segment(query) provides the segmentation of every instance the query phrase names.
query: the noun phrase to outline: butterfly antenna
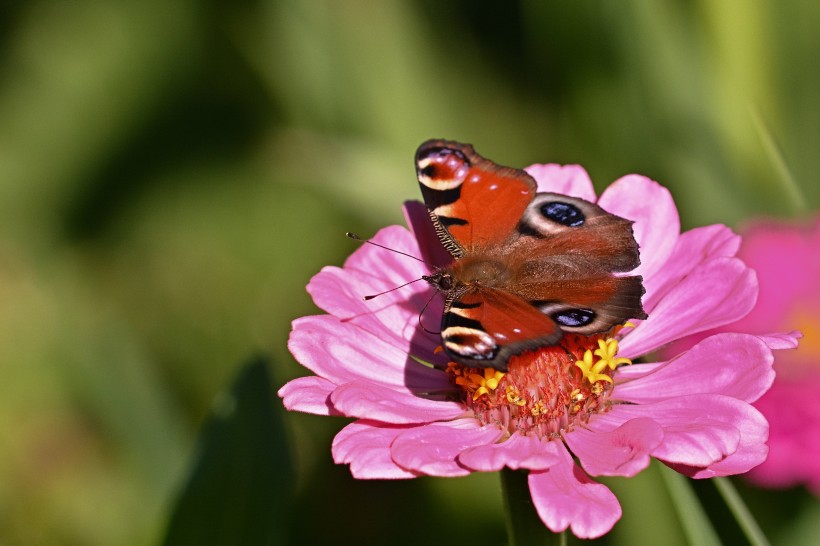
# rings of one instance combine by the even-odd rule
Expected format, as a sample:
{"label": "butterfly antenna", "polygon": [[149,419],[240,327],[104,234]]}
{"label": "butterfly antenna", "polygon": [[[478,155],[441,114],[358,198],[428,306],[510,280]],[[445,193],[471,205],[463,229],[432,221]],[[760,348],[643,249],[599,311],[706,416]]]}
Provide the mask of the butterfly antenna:
{"label": "butterfly antenna", "polygon": [[424,325],[422,321],[422,317],[427,308],[432,300],[436,296],[435,292],[428,300],[418,315],[418,319],[419,325],[425,332],[430,334],[437,335],[441,334],[441,331],[435,332],[427,329]]}
{"label": "butterfly antenna", "polygon": [[394,291],[424,279],[424,277],[421,277],[410,281],[403,284],[376,294],[365,296],[362,298],[366,301],[370,300],[381,295]]}
{"label": "butterfly antenna", "polygon": [[418,257],[374,242],[370,240],[364,239],[358,235],[354,233],[350,232],[346,232],[346,236],[351,239],[364,243],[370,244],[377,247],[399,254],[403,255],[418,261],[427,265],[433,269],[434,267],[430,264],[424,260]]}

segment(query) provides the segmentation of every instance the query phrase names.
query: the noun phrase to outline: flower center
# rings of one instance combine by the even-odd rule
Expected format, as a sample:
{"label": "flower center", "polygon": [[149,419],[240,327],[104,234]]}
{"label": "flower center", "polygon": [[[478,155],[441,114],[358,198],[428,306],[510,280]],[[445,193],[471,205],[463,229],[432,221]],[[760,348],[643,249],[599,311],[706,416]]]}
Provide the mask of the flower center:
{"label": "flower center", "polygon": [[494,424],[510,433],[535,434],[541,437],[556,438],[564,431],[572,429],[576,424],[586,422],[591,415],[604,411],[608,407],[607,398],[612,386],[611,374],[618,366],[632,363],[629,359],[617,357],[618,341],[612,338],[588,337],[569,334],[564,336],[560,345],[542,348],[511,357],[508,363],[508,373],[503,373],[491,368],[479,369],[465,367],[451,362],[447,370],[464,393],[463,402],[482,424]]}

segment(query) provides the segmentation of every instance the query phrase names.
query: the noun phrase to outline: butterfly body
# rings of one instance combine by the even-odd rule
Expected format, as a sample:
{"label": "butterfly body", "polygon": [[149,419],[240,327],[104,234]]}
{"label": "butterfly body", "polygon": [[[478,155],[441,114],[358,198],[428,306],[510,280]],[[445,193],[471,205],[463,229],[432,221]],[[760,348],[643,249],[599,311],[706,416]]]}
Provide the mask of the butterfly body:
{"label": "butterfly body", "polygon": [[641,305],[643,290],[641,276],[615,275],[633,270],[639,263],[638,248],[632,233],[631,222],[611,214],[592,203],[577,198],[551,193],[537,193],[535,182],[525,171],[499,166],[477,154],[470,145],[436,139],[420,145],[416,155],[416,167],[422,193],[439,239],[455,260],[424,278],[445,297],[441,337],[444,350],[455,361],[471,367],[491,367],[505,372],[510,355],[558,343],[566,331],[586,335],[605,332],[631,318],[646,318]]}

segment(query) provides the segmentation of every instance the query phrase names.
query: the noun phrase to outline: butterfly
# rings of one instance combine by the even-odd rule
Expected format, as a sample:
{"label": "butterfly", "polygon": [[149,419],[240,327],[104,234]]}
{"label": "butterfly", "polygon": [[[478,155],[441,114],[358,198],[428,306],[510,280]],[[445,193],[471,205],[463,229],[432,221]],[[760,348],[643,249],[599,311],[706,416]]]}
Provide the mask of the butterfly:
{"label": "butterfly", "polygon": [[640,264],[638,246],[632,231],[632,222],[617,216],[586,200],[555,193],[538,192],[535,180],[523,170],[500,166],[476,153],[471,145],[445,140],[430,140],[419,146],[414,160],[423,198],[440,241],[454,260],[423,278],[445,297],[441,326],[442,349],[453,361],[467,366],[507,371],[509,357],[534,349],[558,344],[565,333],[590,335],[607,332],[631,319],[647,318],[640,301],[644,291],[641,275],[615,275],[633,270]]}

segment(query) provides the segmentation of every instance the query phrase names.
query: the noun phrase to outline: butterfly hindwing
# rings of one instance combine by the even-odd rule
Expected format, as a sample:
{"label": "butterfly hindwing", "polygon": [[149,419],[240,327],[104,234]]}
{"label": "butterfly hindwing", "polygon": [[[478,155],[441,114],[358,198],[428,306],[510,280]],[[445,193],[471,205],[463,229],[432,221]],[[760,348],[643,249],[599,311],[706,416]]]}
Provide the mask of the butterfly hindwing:
{"label": "butterfly hindwing", "polygon": [[445,310],[442,322],[442,337],[443,347],[449,356],[461,364],[472,367],[490,367],[503,371],[507,371],[507,361],[510,356],[535,348],[552,344],[561,339],[562,333],[555,321],[521,298],[509,292],[490,288],[469,291],[451,301]]}
{"label": "butterfly hindwing", "polygon": [[556,322],[561,331],[587,335],[605,332],[632,319],[642,319],[646,317],[641,305],[641,298],[644,292],[641,276],[616,276],[600,274],[574,278],[551,278],[547,276],[534,277],[529,281],[521,281],[513,292]]}

